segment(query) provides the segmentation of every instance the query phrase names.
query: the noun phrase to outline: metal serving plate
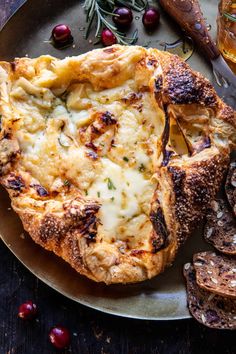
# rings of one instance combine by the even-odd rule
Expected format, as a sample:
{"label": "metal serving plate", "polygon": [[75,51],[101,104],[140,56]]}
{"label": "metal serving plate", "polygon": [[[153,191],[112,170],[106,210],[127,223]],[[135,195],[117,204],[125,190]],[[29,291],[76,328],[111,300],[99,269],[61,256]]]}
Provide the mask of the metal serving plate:
{"label": "metal serving plate", "polygon": [[[210,248],[202,240],[201,231],[197,230],[182,248],[173,266],[156,278],[139,284],[107,286],[102,284],[97,284],[84,278],[75,272],[72,268],[59,258],[36,245],[24,231],[18,217],[10,208],[10,203],[7,193],[0,189],[0,230],[1,238],[18,259],[36,276],[54,289],[79,303],[104,312],[131,318],[154,320],[168,320],[189,318],[189,313],[186,306],[186,298],[184,281],[182,275],[182,265],[192,259],[193,253]],[[0,33],[0,60],[12,60],[16,57],[28,56],[35,57],[44,54],[49,54],[61,58],[71,55],[76,55],[94,49],[94,45],[84,39],[85,16],[82,6],[84,2],[76,0],[50,0],[46,1],[38,0],[29,0],[12,16]],[[180,31],[169,18],[162,14],[160,27],[154,34],[149,35],[144,31],[140,18],[140,14],[136,15],[133,27],[139,27],[139,40],[137,44],[161,48],[162,42],[173,42],[180,38]],[[66,23],[70,25],[75,41],[75,46],[60,50],[56,50],[48,41],[52,28],[59,23]],[[211,33],[214,37],[216,29],[215,21],[217,10],[217,0],[202,0],[201,4],[208,21],[212,26]],[[210,79],[212,79],[212,71],[199,53],[195,52],[189,61],[190,65],[195,69],[201,72]]]}

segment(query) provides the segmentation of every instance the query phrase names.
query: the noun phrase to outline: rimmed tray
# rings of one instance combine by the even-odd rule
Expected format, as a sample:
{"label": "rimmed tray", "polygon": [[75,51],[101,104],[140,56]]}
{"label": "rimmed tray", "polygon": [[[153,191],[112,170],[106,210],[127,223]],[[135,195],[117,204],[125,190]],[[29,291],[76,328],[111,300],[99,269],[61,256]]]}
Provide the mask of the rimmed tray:
{"label": "rimmed tray", "polygon": [[[1,238],[18,259],[34,274],[44,282],[67,297],[92,308],[108,313],[131,318],[154,320],[168,320],[189,318],[189,313],[186,306],[186,297],[184,281],[182,275],[182,265],[190,260],[194,252],[209,248],[203,241],[201,235],[201,230],[197,230],[194,234],[186,243],[180,252],[173,266],[167,270],[161,275],[151,280],[139,284],[115,286],[107,286],[90,281],[79,275],[62,260],[35,244],[25,232],[18,217],[10,208],[10,201],[6,192],[0,189],[0,232]],[[24,56],[35,57],[42,54],[49,54],[61,58],[71,55],[76,55],[94,49],[94,45],[84,39],[85,16],[82,8],[83,2],[76,0],[51,0],[47,1],[33,0],[28,0],[9,20],[0,33],[0,60],[11,60],[15,58]],[[137,44],[162,48],[162,42],[172,43],[180,37],[179,29],[162,13],[160,28],[150,36],[143,29],[140,19],[140,14],[136,14],[134,26],[139,28],[139,40]],[[59,23],[66,23],[70,25],[75,39],[74,47],[70,47],[62,50],[55,49],[48,41],[52,28]],[[211,25],[211,33],[214,37],[216,28],[215,23],[217,11],[217,5],[215,0],[201,0],[201,4],[208,21]],[[200,71],[211,80],[212,76],[212,71],[199,53],[195,52],[189,61],[190,65],[196,70]]]}

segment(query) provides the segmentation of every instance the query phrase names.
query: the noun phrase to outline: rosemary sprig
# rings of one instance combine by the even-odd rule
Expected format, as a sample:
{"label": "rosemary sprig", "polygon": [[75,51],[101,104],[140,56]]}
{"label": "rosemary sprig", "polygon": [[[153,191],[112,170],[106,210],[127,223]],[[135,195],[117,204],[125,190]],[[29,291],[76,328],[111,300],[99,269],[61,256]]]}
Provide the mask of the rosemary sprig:
{"label": "rosemary sprig", "polygon": [[233,22],[236,22],[236,17],[230,14],[225,12],[223,15],[228,19]]}
{"label": "rosemary sprig", "polygon": [[[116,1],[117,4],[121,4],[122,5],[127,6],[139,12],[143,11],[146,8],[147,4],[147,0],[120,0]],[[110,1],[114,3],[116,2],[114,1]]]}
{"label": "rosemary sprig", "polygon": [[96,27],[95,37],[100,37],[101,30],[105,27],[109,29],[117,39],[117,43],[125,45],[135,44],[138,38],[138,32],[136,29],[130,38],[126,37],[124,33],[118,31],[117,27],[112,24],[107,18],[107,16],[114,16],[113,11],[116,4],[119,4],[127,6],[137,11],[141,11],[145,8],[147,4],[147,0],[126,0],[128,1],[120,0],[119,1],[113,0],[85,0],[84,5],[83,4],[86,14],[86,20],[88,24],[85,37],[87,39],[91,29],[92,24],[96,21],[97,24]]}

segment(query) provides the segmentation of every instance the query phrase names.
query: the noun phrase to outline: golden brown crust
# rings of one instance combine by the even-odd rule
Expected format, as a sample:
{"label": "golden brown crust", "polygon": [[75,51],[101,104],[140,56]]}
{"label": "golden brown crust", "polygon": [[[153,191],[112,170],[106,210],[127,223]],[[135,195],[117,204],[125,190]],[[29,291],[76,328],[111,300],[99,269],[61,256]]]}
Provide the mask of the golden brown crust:
{"label": "golden brown crust", "polygon": [[168,173],[166,170],[165,173],[169,174],[169,179],[171,179],[172,186],[175,197],[175,202],[173,206],[176,220],[180,226],[179,232],[177,234],[178,243],[179,245],[183,243],[205,214],[214,194],[215,196],[219,187],[229,162],[229,157],[226,155],[215,155],[211,156],[209,155],[206,161],[204,156],[201,161],[193,163],[189,166],[177,167],[171,165],[167,167]]}
{"label": "golden brown crust", "polygon": [[[236,123],[234,112],[218,98],[210,83],[175,56],[153,49],[146,50],[140,47],[124,47],[116,45],[110,48],[96,50],[78,57],[67,58],[62,61],[46,56],[35,59],[17,59],[13,64],[0,63],[0,110],[3,117],[0,144],[1,184],[9,191],[13,207],[22,220],[24,227],[38,244],[61,257],[79,272],[96,281],[103,281],[107,284],[137,282],[157,275],[173,262],[178,249],[204,215],[211,199],[215,196],[229,162],[229,151],[236,143],[235,133]],[[128,171],[140,183],[154,191],[152,198],[142,201],[142,211],[129,217],[118,233],[105,230],[102,211],[107,199],[100,198],[100,191],[95,196],[92,189],[98,176],[103,174],[103,164],[109,159],[108,169],[116,168],[117,173]],[[141,146],[149,165],[145,168],[134,159],[135,150],[131,158],[126,155],[133,146],[129,141],[139,128],[139,124],[132,132],[132,126],[127,126],[128,134],[121,135],[121,126],[127,124],[132,114],[133,119],[140,117],[142,127]],[[59,99],[61,106],[67,105],[67,110],[82,112],[75,132],[68,138],[69,126],[66,113],[60,114],[52,112],[52,107],[57,107]],[[108,194],[118,190],[107,177],[102,180],[108,182]],[[46,137],[42,150],[35,150],[35,141],[42,141]],[[34,110],[31,117],[27,103],[29,99]],[[156,115],[157,127],[148,118]],[[184,146],[176,142],[176,131]],[[122,120],[122,111],[126,111],[126,119]],[[46,113],[48,109],[52,119],[48,119]],[[78,155],[78,144],[82,149]],[[22,107],[27,109],[22,114]],[[91,112],[88,117],[84,112]],[[86,194],[89,187],[91,194]],[[156,129],[155,134],[149,133]]]}

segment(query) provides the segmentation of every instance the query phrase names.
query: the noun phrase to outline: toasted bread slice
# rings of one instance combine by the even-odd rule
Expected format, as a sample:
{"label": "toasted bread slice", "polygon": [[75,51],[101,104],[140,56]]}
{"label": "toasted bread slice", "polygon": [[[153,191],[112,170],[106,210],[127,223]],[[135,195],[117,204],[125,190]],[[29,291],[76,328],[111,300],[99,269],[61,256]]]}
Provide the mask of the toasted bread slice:
{"label": "toasted bread slice", "polygon": [[218,250],[223,253],[230,255],[236,255],[236,221],[233,214],[228,205],[227,201],[221,199],[212,201],[211,206],[208,211],[207,217],[207,221],[205,226],[204,233],[205,240],[214,246]]}
{"label": "toasted bread slice", "polygon": [[236,259],[232,258],[209,251],[205,252],[198,253],[193,256],[193,263],[196,274],[196,279],[198,286],[204,289],[222,296],[236,299]]}
{"label": "toasted bread slice", "polygon": [[233,209],[234,214],[236,217],[236,161],[235,161],[231,163],[229,168],[225,186],[225,189],[228,200],[230,204]]}
{"label": "toasted bread slice", "polygon": [[195,270],[192,264],[188,263],[184,267],[184,275],[186,279],[187,289],[187,301],[189,310],[193,317],[199,322],[203,324],[208,327],[218,329],[228,329],[232,330],[236,329],[236,300],[222,297],[202,289],[197,285],[196,278]]}

